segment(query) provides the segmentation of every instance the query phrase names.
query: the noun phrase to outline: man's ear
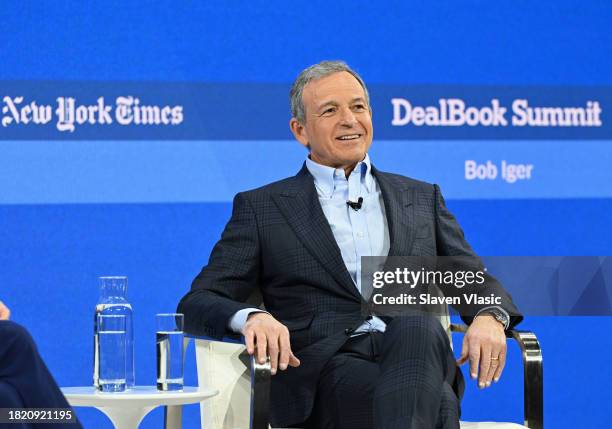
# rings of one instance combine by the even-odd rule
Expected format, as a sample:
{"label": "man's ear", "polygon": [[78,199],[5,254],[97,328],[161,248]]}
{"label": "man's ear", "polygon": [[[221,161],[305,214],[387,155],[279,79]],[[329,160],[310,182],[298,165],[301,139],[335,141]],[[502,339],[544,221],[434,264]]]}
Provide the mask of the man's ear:
{"label": "man's ear", "polygon": [[295,118],[291,118],[290,123],[289,123],[291,131],[298,142],[307,148],[309,148],[308,138],[307,137],[305,127]]}

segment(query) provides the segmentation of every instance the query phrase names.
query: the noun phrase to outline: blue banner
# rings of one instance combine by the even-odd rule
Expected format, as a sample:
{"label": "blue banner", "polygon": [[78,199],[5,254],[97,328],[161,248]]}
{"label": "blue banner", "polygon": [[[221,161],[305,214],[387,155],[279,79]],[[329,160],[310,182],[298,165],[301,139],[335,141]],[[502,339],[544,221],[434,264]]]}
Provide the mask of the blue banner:
{"label": "blue banner", "polygon": [[[292,138],[287,125],[290,115],[288,99],[290,84],[139,82],[70,82],[2,81],[0,85],[0,140],[284,140]],[[388,140],[511,140],[518,139],[541,140],[591,140],[612,139],[612,118],[609,112],[612,101],[612,87],[509,87],[503,86],[379,85],[369,87],[376,137]]]}

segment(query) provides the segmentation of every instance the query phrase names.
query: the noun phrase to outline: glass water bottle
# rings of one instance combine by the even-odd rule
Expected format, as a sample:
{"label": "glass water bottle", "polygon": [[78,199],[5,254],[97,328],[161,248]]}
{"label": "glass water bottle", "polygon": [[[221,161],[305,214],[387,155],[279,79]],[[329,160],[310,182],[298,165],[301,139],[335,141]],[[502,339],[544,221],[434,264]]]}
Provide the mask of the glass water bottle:
{"label": "glass water bottle", "polygon": [[99,277],[99,299],[95,309],[94,318],[94,357],[93,380],[94,386],[99,387],[99,348],[98,325],[98,315],[123,315],[126,319],[126,339],[125,343],[126,347],[125,353],[126,365],[126,387],[129,388],[133,387],[135,383],[134,354],[133,312],[131,304],[127,301],[127,293],[128,279],[124,276]]}

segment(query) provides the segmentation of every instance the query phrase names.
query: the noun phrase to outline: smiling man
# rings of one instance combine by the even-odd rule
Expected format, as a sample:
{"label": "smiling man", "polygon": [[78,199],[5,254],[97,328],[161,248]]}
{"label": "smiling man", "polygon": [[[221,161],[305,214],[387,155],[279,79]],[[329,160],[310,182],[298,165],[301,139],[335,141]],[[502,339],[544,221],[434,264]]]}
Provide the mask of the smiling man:
{"label": "smiling man", "polygon": [[373,134],[372,119],[368,94],[355,75],[347,71],[341,71],[301,86],[301,82],[296,82],[292,105],[294,116],[290,122],[290,127],[296,139],[310,150],[309,159],[320,165],[345,170],[345,177],[349,177],[352,171],[359,162],[363,161],[372,143]]}
{"label": "smiling man", "polygon": [[[298,141],[308,149],[308,157],[296,176],[235,196],[232,216],[205,266],[179,305],[179,311],[185,313],[187,331],[220,338],[229,331],[244,334],[248,352],[263,362],[269,354],[274,376],[271,388],[271,423],[273,427],[340,428],[458,428],[463,379],[456,365],[470,360],[470,373],[482,388],[499,379],[505,363],[506,347],[504,331],[521,319],[511,299],[495,281],[480,290],[484,297],[492,293],[503,298],[501,306],[477,308],[476,316],[463,318],[470,324],[457,364],[439,319],[427,314],[389,317],[362,314],[361,256],[435,255],[476,257],[454,217],[448,210],[437,186],[375,169],[367,153],[373,141],[372,113],[367,89],[361,77],[341,61],[324,61],[302,71],[291,88],[291,130]],[[266,312],[245,303],[255,293],[261,293]],[[414,229],[427,230],[428,234],[414,234]],[[405,195],[414,196],[406,205]]]}

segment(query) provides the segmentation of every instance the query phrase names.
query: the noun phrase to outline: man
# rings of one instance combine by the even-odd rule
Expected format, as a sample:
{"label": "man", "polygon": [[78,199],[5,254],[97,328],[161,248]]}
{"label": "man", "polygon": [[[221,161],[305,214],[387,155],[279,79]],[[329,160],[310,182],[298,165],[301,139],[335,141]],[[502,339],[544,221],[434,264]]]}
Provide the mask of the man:
{"label": "man", "polygon": [[[325,61],[303,70],[290,90],[292,113],[290,128],[296,138],[310,153],[298,175],[235,196],[232,216],[211,254],[208,264],[195,279],[190,292],[181,300],[178,310],[186,315],[186,330],[218,338],[231,331],[244,335],[248,352],[263,362],[269,354],[274,376],[271,388],[271,425],[317,428],[459,428],[459,401],[463,386],[447,337],[436,318],[426,315],[389,318],[362,315],[361,256],[414,255],[475,256],[453,216],[447,211],[438,187],[374,169],[367,154],[373,138],[372,116],[367,89],[362,79],[343,62]],[[521,319],[509,296],[493,281],[482,294],[491,292],[503,298],[502,306],[494,308],[482,306],[476,317],[463,318],[470,324],[458,363],[470,362],[470,373],[483,388],[500,378],[506,355],[504,330]],[[246,302],[255,291],[261,292],[266,311],[258,310]]]}
{"label": "man", "polygon": [[[34,341],[25,329],[19,325],[9,320],[10,309],[0,300],[0,408],[8,408],[16,411],[31,408],[41,408],[50,409],[57,408],[70,409],[69,405],[37,351]],[[70,423],[66,422],[48,423],[0,423],[0,428],[14,429],[23,428],[69,428],[73,429],[82,428],[79,422]],[[72,409],[71,414],[76,417]]]}

